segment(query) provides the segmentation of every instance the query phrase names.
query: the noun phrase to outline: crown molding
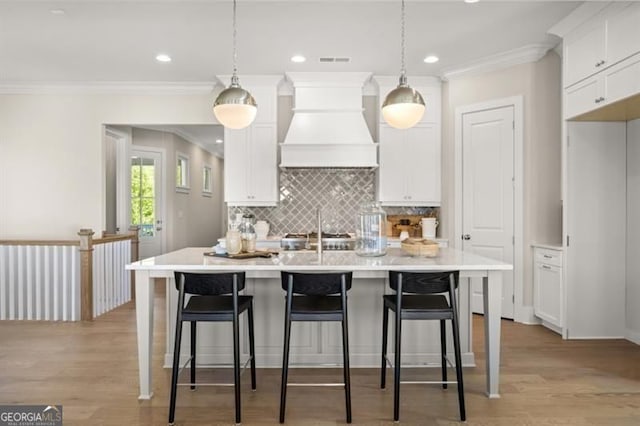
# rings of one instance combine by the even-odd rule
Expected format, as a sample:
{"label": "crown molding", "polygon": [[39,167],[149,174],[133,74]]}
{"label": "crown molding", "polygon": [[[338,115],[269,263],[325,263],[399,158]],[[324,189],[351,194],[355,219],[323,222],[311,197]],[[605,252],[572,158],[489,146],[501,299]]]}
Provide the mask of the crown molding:
{"label": "crown molding", "polygon": [[591,2],[587,1],[579,6],[567,16],[557,23],[546,32],[564,38],[569,33],[575,29],[580,25],[595,16],[608,6],[609,2]]}
{"label": "crown molding", "polygon": [[534,44],[525,46],[516,49],[489,56],[477,61],[474,61],[460,67],[443,71],[441,76],[444,81],[464,77],[468,77],[488,72],[496,71],[521,64],[535,62],[541,59],[555,45],[543,44]]}
{"label": "crown molding", "polygon": [[115,94],[122,95],[210,95],[214,92],[217,82],[194,82],[190,83],[178,82],[57,82],[8,82],[0,83],[0,94],[68,94],[111,95]]}

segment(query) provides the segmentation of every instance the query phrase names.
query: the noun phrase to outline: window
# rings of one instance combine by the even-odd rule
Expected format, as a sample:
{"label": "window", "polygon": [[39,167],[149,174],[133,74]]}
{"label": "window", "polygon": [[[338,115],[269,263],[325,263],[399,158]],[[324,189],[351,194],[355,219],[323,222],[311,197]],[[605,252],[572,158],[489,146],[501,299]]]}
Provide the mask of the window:
{"label": "window", "polygon": [[203,196],[206,196],[211,197],[212,195],[212,178],[211,167],[207,165],[203,166],[203,179],[202,190]]}
{"label": "window", "polygon": [[154,224],[156,219],[155,190],[155,173],[156,164],[154,158],[144,158],[133,156],[131,159],[131,180],[130,184],[131,204],[131,224],[140,226],[140,237],[151,237],[155,236],[155,231]]}
{"label": "window", "polygon": [[178,153],[177,156],[176,182],[176,190],[179,192],[189,192],[189,158],[184,154]]}

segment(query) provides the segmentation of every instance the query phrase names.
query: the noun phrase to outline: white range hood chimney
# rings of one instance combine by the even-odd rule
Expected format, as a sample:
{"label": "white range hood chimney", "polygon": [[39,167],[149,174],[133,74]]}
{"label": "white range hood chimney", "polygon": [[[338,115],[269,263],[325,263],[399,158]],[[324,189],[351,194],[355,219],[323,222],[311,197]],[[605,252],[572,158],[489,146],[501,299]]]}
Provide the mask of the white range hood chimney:
{"label": "white range hood chimney", "polygon": [[370,77],[371,73],[337,72],[318,73],[304,72],[286,73],[287,78],[294,84],[294,113],[292,121],[284,141],[281,145],[281,167],[377,167],[377,146],[373,141],[363,115],[362,99],[363,87]]}

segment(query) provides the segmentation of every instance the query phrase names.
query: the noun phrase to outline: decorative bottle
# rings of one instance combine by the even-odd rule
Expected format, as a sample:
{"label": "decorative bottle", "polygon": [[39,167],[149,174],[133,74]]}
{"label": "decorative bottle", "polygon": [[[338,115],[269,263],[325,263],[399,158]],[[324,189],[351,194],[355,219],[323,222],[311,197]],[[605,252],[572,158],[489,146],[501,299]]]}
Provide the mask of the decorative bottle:
{"label": "decorative bottle", "polygon": [[357,255],[364,256],[382,256],[386,254],[387,247],[386,224],[386,213],[381,207],[379,203],[371,202],[362,205],[357,217],[356,238],[356,246],[355,251]]}
{"label": "decorative bottle", "polygon": [[242,214],[236,214],[235,220],[231,220],[229,224],[229,228],[226,235],[226,247],[227,253],[231,255],[238,254],[242,251],[242,244],[240,228],[241,224]]}
{"label": "decorative bottle", "polygon": [[256,234],[254,224],[254,216],[251,214],[247,214],[243,216],[242,224],[240,228],[242,245],[242,251],[250,253],[255,252],[256,248]]}

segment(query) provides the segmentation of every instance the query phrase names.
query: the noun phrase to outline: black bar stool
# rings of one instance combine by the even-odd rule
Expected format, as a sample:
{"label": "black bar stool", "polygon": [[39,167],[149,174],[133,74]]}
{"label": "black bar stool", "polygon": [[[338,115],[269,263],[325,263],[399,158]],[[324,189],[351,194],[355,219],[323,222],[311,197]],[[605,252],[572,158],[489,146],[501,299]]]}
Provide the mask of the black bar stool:
{"label": "black bar stool", "polygon": [[[386,366],[388,362],[387,353],[387,341],[389,310],[395,312],[395,343],[394,390],[394,421],[399,421],[400,383],[434,383],[441,384],[445,390],[448,383],[457,383],[460,415],[461,422],[466,420],[460,344],[458,314],[456,294],[459,278],[459,271],[430,273],[418,272],[405,272],[389,271],[389,278],[390,286],[397,294],[383,296],[383,328],[381,388],[385,389],[386,381]],[[401,382],[400,378],[401,364],[401,327],[404,319],[409,320],[440,320],[442,376],[442,381],[406,382]],[[452,324],[455,359],[455,365],[457,381],[447,381],[447,365],[445,325],[445,320],[451,320]],[[444,295],[438,293],[449,293],[449,303]],[[413,293],[408,295],[402,293]]]}
{"label": "black bar stool", "polygon": [[[336,384],[336,386],[344,386],[345,390],[346,416],[348,424],[352,422],[351,409],[348,335],[347,302],[347,292],[352,286],[352,272],[302,273],[281,271],[282,287],[286,292],[286,304],[283,360],[281,390],[280,415],[279,422],[284,424],[285,418],[287,387],[297,385],[288,383],[288,373],[291,326],[292,321],[341,321],[342,325],[343,349],[343,367],[344,383]],[[313,384],[296,384],[300,385],[315,385]]]}
{"label": "black bar stool", "polygon": [[[176,287],[179,292],[176,325],[169,416],[168,424],[174,424],[178,381],[179,372],[186,364],[181,368],[179,362],[183,322],[190,321],[191,341],[190,366],[191,377],[189,385],[193,391],[196,387],[196,325],[198,321],[214,322],[229,321],[233,323],[234,371],[234,384],[226,384],[198,383],[204,385],[235,386],[235,422],[239,424],[241,420],[240,385],[240,353],[239,314],[247,310],[248,316],[250,355],[249,361],[251,365],[251,379],[252,389],[256,390],[254,329],[253,316],[253,297],[248,295],[241,295],[237,293],[245,288],[245,272],[207,273],[190,273],[175,271],[175,277]],[[185,306],[185,294],[192,294]]]}

